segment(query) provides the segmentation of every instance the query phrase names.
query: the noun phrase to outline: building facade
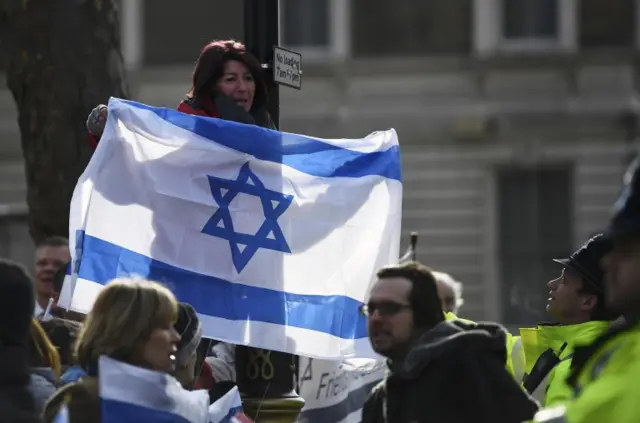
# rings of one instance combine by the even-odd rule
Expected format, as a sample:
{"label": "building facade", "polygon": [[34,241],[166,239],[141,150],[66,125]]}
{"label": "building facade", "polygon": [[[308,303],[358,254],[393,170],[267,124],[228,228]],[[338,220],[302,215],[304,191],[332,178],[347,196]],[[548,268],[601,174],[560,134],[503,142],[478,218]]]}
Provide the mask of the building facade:
{"label": "building facade", "polygon": [[[498,320],[514,326],[543,319],[549,280],[558,270],[550,259],[566,255],[605,225],[620,187],[623,172],[636,150],[640,36],[640,0],[422,0],[281,0],[281,44],[303,54],[303,82],[301,92],[281,87],[281,129],[324,137],[361,137],[373,131],[393,127],[398,131],[402,152],[405,193],[403,204],[403,240],[412,231],[420,232],[418,258],[435,269],[448,272],[464,283],[465,318]],[[242,1],[191,0],[188,7],[172,0],[120,0],[124,58],[129,72],[133,98],[152,105],[175,107],[188,90],[191,68],[200,48],[213,38],[242,38]],[[20,257],[30,254],[24,206],[25,189],[15,112],[10,93],[0,90],[0,254]]]}

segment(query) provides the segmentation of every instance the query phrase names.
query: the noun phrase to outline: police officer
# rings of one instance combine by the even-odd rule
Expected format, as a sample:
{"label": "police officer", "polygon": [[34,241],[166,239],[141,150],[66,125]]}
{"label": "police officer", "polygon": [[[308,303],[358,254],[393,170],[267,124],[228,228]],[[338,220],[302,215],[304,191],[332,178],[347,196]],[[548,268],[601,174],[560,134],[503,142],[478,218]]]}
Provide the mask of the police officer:
{"label": "police officer", "polygon": [[614,209],[614,214],[606,234],[613,241],[613,250],[602,259],[605,275],[607,305],[621,313],[627,321],[612,328],[588,346],[576,349],[573,359],[573,369],[567,381],[574,391],[574,399],[565,406],[543,410],[537,414],[535,421],[549,423],[585,423],[594,422],[623,423],[640,421],[640,354],[640,170],[637,159],[625,177],[625,188]]}
{"label": "police officer", "polygon": [[552,324],[541,324],[533,328],[520,328],[521,342],[526,361],[526,375],[524,379],[524,386],[544,407],[563,403],[572,398],[572,391],[565,381],[570,372],[575,346],[589,344],[608,330],[611,321],[619,316],[605,306],[604,289],[604,273],[600,264],[601,260],[611,250],[611,245],[607,237],[600,234],[587,241],[584,245],[568,258],[553,260],[563,266],[559,276],[548,282],[549,295],[547,307],[548,312],[556,323]]}

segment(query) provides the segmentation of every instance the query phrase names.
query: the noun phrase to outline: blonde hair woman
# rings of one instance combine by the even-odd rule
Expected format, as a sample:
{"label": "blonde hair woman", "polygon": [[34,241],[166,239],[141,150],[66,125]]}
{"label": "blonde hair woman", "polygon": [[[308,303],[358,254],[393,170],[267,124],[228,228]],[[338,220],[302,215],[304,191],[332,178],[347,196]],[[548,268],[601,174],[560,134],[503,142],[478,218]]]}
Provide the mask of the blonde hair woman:
{"label": "blonde hair woman", "polygon": [[177,316],[178,304],[173,294],[166,288],[155,282],[126,279],[112,281],[100,293],[86,319],[77,341],[76,352],[78,364],[89,374],[78,382],[67,385],[56,393],[46,405],[44,415],[44,422],[52,422],[63,402],[68,405],[71,423],[81,423],[88,422],[97,423],[101,422],[98,386],[98,358],[104,355],[125,363],[149,369],[169,373],[172,369],[176,344],[181,340],[173,326]]}

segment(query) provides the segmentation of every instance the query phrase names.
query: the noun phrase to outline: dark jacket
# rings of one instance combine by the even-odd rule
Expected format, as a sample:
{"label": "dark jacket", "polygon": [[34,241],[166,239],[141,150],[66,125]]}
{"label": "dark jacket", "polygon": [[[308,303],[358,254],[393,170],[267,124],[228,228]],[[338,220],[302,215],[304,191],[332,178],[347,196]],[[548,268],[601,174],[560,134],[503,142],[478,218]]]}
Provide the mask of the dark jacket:
{"label": "dark jacket", "polygon": [[2,346],[0,346],[0,421],[3,423],[36,423],[39,421],[33,398],[29,389],[30,379],[30,372],[28,360],[29,355],[26,348]]}
{"label": "dark jacket", "polygon": [[504,366],[506,351],[505,345],[506,331],[498,324],[471,324],[458,321],[441,322],[420,337],[412,347],[403,363],[389,363],[389,376],[374,389],[363,407],[362,423],[406,423],[410,422],[449,423],[489,422],[494,423],[520,423],[532,418],[539,407],[517,384]]}

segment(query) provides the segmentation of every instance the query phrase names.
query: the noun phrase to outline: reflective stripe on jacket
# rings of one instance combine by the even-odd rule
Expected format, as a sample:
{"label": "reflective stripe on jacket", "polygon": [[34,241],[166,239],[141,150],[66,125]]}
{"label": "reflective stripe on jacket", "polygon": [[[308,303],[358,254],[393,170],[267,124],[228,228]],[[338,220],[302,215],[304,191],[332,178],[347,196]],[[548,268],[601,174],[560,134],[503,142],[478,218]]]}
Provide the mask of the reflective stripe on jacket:
{"label": "reflective stripe on jacket", "polygon": [[[576,349],[574,357],[575,374],[568,381],[574,392],[574,399],[567,403],[563,413],[556,410],[547,409],[539,412],[534,421],[542,423],[590,423],[594,422],[619,423],[637,423],[640,418],[640,402],[637,397],[640,390],[640,325],[636,323],[621,330],[612,331],[602,336],[589,347]],[[549,419],[554,416],[556,420]]]}

